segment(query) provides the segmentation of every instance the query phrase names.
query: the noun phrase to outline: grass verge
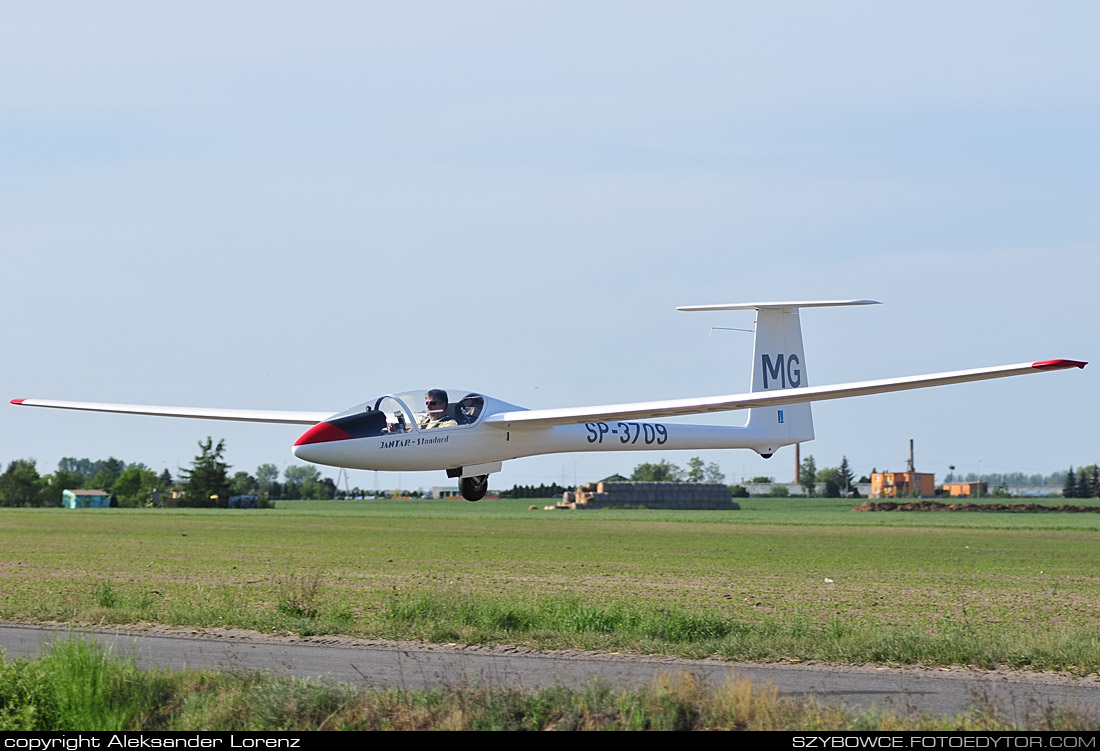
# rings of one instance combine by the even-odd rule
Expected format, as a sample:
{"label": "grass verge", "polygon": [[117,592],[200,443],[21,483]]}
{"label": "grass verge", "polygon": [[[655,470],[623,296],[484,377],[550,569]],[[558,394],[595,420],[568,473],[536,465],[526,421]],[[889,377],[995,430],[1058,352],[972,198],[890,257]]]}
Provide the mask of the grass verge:
{"label": "grass verge", "polygon": [[0,731],[86,731],[215,730],[219,731],[404,730],[1041,730],[1077,731],[1098,729],[1100,718],[1094,713],[1049,706],[1009,718],[997,707],[984,703],[965,715],[947,718],[883,711],[855,712],[805,699],[780,698],[774,687],[735,677],[718,687],[700,686],[690,674],[661,675],[643,690],[616,690],[597,680],[578,691],[557,687],[535,692],[501,689],[493,690],[403,691],[370,689],[310,680],[294,680],[253,673],[139,671],[131,661],[117,658],[94,643],[70,639],[56,643],[40,660],[0,661]]}

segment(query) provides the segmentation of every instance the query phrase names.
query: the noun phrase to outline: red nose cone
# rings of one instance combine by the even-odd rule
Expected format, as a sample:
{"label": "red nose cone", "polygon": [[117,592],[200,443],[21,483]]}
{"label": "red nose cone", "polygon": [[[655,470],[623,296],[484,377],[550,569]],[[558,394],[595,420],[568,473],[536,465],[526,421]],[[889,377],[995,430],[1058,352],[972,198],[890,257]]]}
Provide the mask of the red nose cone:
{"label": "red nose cone", "polygon": [[345,440],[353,438],[350,434],[338,427],[326,422],[322,422],[313,426],[298,438],[294,445],[297,446]]}

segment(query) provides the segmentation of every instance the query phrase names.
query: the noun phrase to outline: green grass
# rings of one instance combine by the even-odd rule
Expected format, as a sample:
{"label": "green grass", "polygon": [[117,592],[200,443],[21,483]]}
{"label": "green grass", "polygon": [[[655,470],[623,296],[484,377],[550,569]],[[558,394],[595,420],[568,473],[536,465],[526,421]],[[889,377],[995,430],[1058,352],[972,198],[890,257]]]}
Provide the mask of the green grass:
{"label": "green grass", "polygon": [[701,686],[688,674],[659,676],[643,690],[616,690],[598,680],[577,691],[558,687],[527,693],[508,688],[419,691],[377,690],[311,680],[295,680],[253,673],[201,671],[138,671],[131,660],[112,655],[94,643],[61,639],[40,660],[5,661],[0,654],[0,731],[151,731],[478,730],[1036,730],[1085,731],[1100,728],[1100,716],[1051,706],[1005,712],[999,707],[980,703],[964,716],[937,718],[908,713],[848,710],[803,699],[779,698],[777,689],[731,675],[727,683],[714,687]]}
{"label": "green grass", "polygon": [[53,645],[47,654],[38,662],[20,661],[0,664],[0,731],[25,730],[71,731],[78,730],[122,730],[137,726],[159,711],[171,681],[166,674],[142,674],[132,663],[113,659],[97,645],[79,640],[61,640]]}
{"label": "green grass", "polygon": [[743,511],[541,511],[547,501],[383,501],[284,502],[268,511],[3,509],[0,514],[0,619],[91,624],[158,623],[202,628],[237,627],[269,633],[324,634],[608,650],[738,659],[981,665],[1091,673],[1100,672],[1100,636],[1095,595],[1100,589],[1100,514],[941,513],[937,512],[853,513],[851,500],[745,499]]}

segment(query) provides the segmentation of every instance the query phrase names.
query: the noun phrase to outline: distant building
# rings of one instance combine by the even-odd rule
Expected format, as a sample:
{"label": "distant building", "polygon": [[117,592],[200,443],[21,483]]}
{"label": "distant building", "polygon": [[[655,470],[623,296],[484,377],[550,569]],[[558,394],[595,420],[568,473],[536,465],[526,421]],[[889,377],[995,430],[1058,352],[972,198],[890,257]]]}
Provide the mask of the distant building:
{"label": "distant building", "polygon": [[618,482],[601,481],[578,486],[576,491],[566,491],[555,506],[543,507],[548,510],[553,509],[649,508],[664,509],[718,509],[735,510],[740,509],[740,504],[732,501],[729,487],[723,483],[643,482],[628,481]]}
{"label": "distant building", "polygon": [[66,508],[106,508],[110,506],[110,500],[109,495],[106,491],[90,489],[77,489],[75,490],[65,489],[62,495],[62,505]]}
{"label": "distant building", "polygon": [[[433,486],[430,490],[425,493],[423,497],[434,499],[446,499],[463,498],[460,489],[456,486]],[[489,490],[484,497],[484,500],[490,500],[499,499],[499,495],[498,491]]]}
{"label": "distant building", "polygon": [[906,472],[892,472],[872,473],[871,480],[871,498],[931,497],[935,495],[934,473]]}
{"label": "distant building", "polygon": [[943,485],[942,491],[944,495],[948,495],[952,497],[968,497],[989,496],[988,482],[959,482],[957,483],[947,483]]}

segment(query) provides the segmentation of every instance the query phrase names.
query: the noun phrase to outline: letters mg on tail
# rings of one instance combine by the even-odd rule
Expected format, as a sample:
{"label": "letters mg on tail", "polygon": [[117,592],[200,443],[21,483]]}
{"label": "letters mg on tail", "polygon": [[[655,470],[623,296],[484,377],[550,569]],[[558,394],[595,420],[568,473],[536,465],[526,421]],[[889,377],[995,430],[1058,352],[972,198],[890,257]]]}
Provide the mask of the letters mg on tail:
{"label": "letters mg on tail", "polygon": [[[466,500],[479,500],[486,494],[488,475],[501,470],[503,461],[520,457],[560,452],[623,451],[654,449],[749,449],[767,458],[782,446],[814,439],[811,402],[1083,367],[1086,362],[1060,359],[823,386],[810,386],[800,324],[800,310],[807,308],[877,304],[870,300],[745,303],[680,307],[684,311],[756,311],[755,341],[749,393],[582,407],[526,409],[474,390],[437,387],[384,394],[340,412],[177,407],[33,399],[12,399],[16,405],[135,414],[310,425],[293,445],[293,454],[306,461],[345,468],[392,471],[443,470],[456,479]],[[747,420],[740,426],[697,425],[658,421],[670,417],[747,409]]]}
{"label": "letters mg on tail", "polygon": [[764,389],[768,389],[768,381],[769,373],[772,381],[779,381],[782,388],[796,388],[801,386],[801,371],[797,369],[800,362],[798,356],[793,354],[786,358],[786,368],[784,368],[784,356],[781,352],[773,362],[770,356],[766,353],[761,355],[765,378]]}

